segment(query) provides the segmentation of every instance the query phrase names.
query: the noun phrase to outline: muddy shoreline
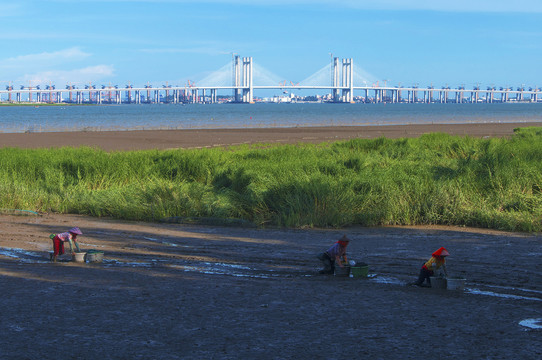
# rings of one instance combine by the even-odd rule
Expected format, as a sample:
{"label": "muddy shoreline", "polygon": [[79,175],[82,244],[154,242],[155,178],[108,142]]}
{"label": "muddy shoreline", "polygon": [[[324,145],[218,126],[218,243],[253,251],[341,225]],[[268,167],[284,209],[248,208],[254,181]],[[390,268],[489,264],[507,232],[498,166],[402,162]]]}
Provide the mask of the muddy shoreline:
{"label": "muddy shoreline", "polygon": [[[121,221],[72,215],[44,214],[40,216],[0,215],[0,276],[2,315],[0,323],[4,335],[0,341],[0,359],[69,359],[80,358],[129,359],[417,359],[430,353],[438,346],[437,358],[456,359],[539,359],[542,355],[542,330],[529,328],[520,324],[530,319],[542,319],[542,270],[539,265],[542,248],[542,235],[508,233],[491,230],[450,227],[402,227],[292,230],[280,229],[253,229]],[[330,245],[345,232],[352,240],[349,249],[350,258],[370,264],[369,278],[359,279],[316,275],[319,265],[316,254]],[[467,277],[467,289],[462,292],[411,287],[404,285],[416,277],[422,262],[441,245],[451,252],[448,262],[449,274]],[[62,262],[53,265],[46,260],[51,247],[48,233],[64,231],[75,224],[82,229],[81,248],[104,250],[105,262],[97,264]]]}
{"label": "muddy shoreline", "polygon": [[375,138],[384,136],[389,138],[416,137],[428,132],[440,132],[463,136],[467,135],[475,137],[504,137],[513,135],[513,129],[521,127],[542,126],[542,121],[531,123],[495,123],[473,124],[433,124],[411,125],[375,126],[341,126],[319,127],[225,129],[153,130],[121,131],[112,131],[20,133],[0,133],[0,147],[37,148],[45,148],[69,146],[86,146],[99,148],[108,151],[212,147],[245,144],[262,143],[279,143],[283,144],[302,143],[317,143],[358,138]]}

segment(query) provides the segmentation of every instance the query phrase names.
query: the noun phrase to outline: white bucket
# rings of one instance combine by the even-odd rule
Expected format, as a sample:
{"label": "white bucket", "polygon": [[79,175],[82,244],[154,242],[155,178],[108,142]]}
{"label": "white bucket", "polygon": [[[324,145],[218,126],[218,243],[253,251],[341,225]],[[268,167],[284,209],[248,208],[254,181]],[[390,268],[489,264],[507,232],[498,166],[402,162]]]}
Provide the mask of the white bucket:
{"label": "white bucket", "polygon": [[438,277],[430,277],[431,287],[431,288],[436,289],[446,289],[447,287],[447,280],[446,278]]}
{"label": "white bucket", "polygon": [[460,291],[464,290],[465,283],[466,279],[462,278],[448,278],[447,281],[447,289],[450,290],[460,290]]}
{"label": "white bucket", "polygon": [[86,252],[76,252],[73,256],[73,261],[78,262],[85,262],[85,258]]}

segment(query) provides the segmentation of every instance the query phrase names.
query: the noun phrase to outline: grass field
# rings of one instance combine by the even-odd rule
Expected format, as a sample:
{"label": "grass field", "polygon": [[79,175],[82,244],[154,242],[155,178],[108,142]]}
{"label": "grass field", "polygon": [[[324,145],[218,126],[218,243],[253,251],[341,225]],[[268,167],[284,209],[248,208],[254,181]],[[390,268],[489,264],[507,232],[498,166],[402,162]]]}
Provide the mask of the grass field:
{"label": "grass field", "polygon": [[43,212],[75,213],[126,219],[153,221],[169,218],[202,218],[220,221],[234,219],[251,222],[259,226],[312,227],[340,227],[356,224],[368,226],[395,224],[448,224],[531,232],[542,232],[542,128],[518,128],[511,139],[497,138],[482,139],[434,133],[408,139],[359,139],[341,142],[318,144],[237,146],[224,148],[156,151],[108,152],[90,148],[32,149],[0,148],[0,209],[22,209]]}

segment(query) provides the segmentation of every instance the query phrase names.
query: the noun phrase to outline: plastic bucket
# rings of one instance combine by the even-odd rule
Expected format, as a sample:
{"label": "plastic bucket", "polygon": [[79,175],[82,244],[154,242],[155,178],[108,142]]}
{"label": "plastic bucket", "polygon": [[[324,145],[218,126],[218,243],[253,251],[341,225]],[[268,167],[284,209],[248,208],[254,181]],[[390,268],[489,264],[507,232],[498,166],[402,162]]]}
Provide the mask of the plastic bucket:
{"label": "plastic bucket", "polygon": [[461,291],[464,290],[466,279],[462,278],[448,278],[447,281],[447,289],[450,290],[457,290]]}
{"label": "plastic bucket", "polygon": [[76,252],[73,256],[73,261],[76,262],[85,262],[85,258],[86,252]]}
{"label": "plastic bucket", "polygon": [[438,277],[430,277],[431,287],[431,288],[438,289],[446,289],[447,287],[447,280],[446,278]]}
{"label": "plastic bucket", "polygon": [[368,266],[353,266],[355,267],[351,267],[351,273],[354,278],[367,277],[368,275]]}
{"label": "plastic bucket", "polygon": [[351,268],[348,266],[341,267],[337,265],[336,267],[335,265],[335,276],[346,277],[348,277],[350,273]]}
{"label": "plastic bucket", "polygon": [[101,251],[89,251],[87,254],[86,258],[87,262],[102,262],[103,260],[104,253]]}

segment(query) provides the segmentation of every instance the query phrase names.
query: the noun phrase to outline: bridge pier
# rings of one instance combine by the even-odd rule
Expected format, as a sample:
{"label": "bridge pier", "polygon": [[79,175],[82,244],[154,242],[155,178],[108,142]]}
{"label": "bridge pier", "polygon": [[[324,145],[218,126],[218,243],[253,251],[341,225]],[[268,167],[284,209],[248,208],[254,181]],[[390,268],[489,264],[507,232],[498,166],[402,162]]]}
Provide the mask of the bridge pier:
{"label": "bridge pier", "polygon": [[192,103],[197,103],[198,101],[198,94],[197,89],[193,89],[192,92]]}
{"label": "bridge pier", "polygon": [[211,89],[211,103],[213,104],[217,103],[217,89]]}

